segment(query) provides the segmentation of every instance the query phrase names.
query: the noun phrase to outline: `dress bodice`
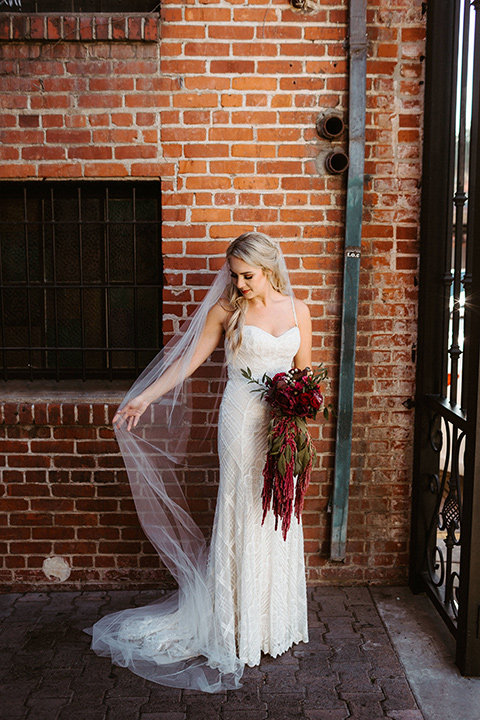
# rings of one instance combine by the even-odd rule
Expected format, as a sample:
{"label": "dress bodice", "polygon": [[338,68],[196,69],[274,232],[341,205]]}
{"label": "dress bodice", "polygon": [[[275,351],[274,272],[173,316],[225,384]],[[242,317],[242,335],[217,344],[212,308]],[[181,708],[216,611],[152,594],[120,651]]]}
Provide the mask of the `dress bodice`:
{"label": "dress bodice", "polygon": [[250,368],[254,377],[260,379],[265,372],[271,376],[276,373],[290,369],[294,358],[300,346],[300,332],[298,326],[294,326],[279,336],[275,336],[264,330],[254,325],[245,325],[243,329],[243,335],[241,344],[236,356],[232,358],[227,346],[226,351],[228,374],[230,380],[241,376],[241,369]]}

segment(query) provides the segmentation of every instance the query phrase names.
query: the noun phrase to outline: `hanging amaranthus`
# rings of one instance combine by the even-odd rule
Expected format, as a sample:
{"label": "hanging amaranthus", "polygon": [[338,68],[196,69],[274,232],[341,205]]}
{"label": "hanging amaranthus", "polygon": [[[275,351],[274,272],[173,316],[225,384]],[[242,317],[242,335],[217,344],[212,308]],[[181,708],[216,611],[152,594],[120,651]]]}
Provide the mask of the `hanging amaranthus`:
{"label": "hanging amaranthus", "polygon": [[[267,433],[267,456],[263,471],[264,483],[262,498],[263,515],[262,525],[269,510],[271,506],[275,516],[275,530],[281,518],[282,533],[285,540],[291,521],[292,511],[299,522],[303,511],[304,499],[310,480],[312,466],[316,458],[316,451],[306,424],[306,418],[315,419],[323,404],[323,396],[320,390],[320,384],[327,376],[327,371],[320,367],[317,371],[293,369],[277,374],[272,378],[265,374],[260,381],[253,379],[250,368],[241,372],[248,381],[260,385],[252,392],[259,392],[271,408],[272,414]],[[324,416],[328,417],[329,408],[323,407]]]}

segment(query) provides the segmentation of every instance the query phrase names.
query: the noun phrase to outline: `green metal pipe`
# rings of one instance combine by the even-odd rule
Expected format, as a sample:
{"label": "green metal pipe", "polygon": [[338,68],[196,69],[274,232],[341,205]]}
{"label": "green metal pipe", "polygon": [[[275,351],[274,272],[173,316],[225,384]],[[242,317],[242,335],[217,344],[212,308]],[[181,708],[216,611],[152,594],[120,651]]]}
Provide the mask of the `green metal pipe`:
{"label": "green metal pipe", "polygon": [[346,209],[341,343],[335,460],[334,480],[332,504],[331,547],[331,561],[344,561],[346,554],[346,547],[351,460],[355,361],[361,245],[364,174],[365,142],[366,80],[367,37],[366,32],[366,0],[350,0],[349,16],[349,162]]}

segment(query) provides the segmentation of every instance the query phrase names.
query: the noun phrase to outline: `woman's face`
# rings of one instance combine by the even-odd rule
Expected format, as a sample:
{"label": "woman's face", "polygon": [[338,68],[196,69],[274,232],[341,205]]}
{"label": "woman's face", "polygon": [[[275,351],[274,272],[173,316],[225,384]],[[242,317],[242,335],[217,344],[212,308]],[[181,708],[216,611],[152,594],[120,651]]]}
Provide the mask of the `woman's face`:
{"label": "woman's face", "polygon": [[251,299],[261,294],[267,289],[270,284],[268,277],[261,268],[249,265],[239,258],[232,256],[229,259],[230,270],[232,281],[237,288],[247,299]]}

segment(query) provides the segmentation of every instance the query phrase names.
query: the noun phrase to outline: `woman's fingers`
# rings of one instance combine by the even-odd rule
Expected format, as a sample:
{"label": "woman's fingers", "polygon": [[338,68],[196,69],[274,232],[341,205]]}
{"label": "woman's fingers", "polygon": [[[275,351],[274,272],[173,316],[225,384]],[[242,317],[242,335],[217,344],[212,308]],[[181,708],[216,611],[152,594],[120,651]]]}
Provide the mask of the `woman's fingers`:
{"label": "woman's fingers", "polygon": [[126,430],[129,431],[136,426],[140,418],[141,413],[133,411],[128,411],[126,408],[122,413],[118,415],[119,418],[117,424],[117,428],[122,427],[127,422]]}
{"label": "woman's fingers", "polygon": [[117,429],[121,427],[125,422],[127,418],[125,416],[127,412],[127,408],[123,408],[121,411],[117,411],[112,421],[114,425],[116,424]]}
{"label": "woman's fingers", "polygon": [[132,428],[136,427],[138,422],[141,415],[138,411],[137,412],[133,412],[129,414],[128,419],[127,429],[129,432]]}
{"label": "woman's fingers", "polygon": [[145,409],[145,407],[139,407],[137,403],[132,405],[129,403],[116,413],[113,419],[113,424],[117,423],[115,427],[120,428],[125,423],[127,423],[126,429],[129,431],[133,428],[137,426],[139,420]]}
{"label": "woman's fingers", "polygon": [[118,416],[118,418],[116,422],[116,427],[117,429],[121,428],[125,421],[125,418],[122,416]]}

